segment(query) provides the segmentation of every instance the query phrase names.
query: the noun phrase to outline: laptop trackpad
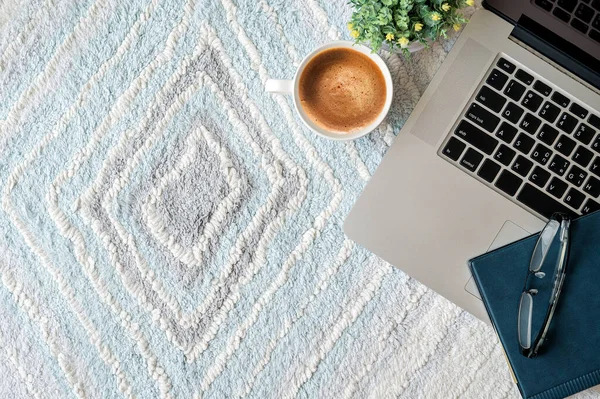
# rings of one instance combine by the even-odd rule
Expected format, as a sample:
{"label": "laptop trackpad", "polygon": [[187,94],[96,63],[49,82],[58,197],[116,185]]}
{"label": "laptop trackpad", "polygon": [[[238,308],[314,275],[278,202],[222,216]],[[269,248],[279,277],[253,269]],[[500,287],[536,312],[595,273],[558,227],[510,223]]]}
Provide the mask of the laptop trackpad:
{"label": "laptop trackpad", "polygon": [[[532,234],[511,221],[506,221],[497,234],[486,252],[491,251],[530,235]],[[471,277],[465,286],[465,290],[480,299],[481,298],[473,278]]]}

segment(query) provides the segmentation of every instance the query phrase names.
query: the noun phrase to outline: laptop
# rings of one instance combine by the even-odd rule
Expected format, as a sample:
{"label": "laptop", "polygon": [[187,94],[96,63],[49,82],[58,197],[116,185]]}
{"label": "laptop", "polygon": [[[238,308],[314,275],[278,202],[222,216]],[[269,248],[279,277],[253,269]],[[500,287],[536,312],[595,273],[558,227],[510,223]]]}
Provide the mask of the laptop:
{"label": "laptop", "polygon": [[600,208],[600,0],[487,0],[483,9],[474,14],[346,219],[344,229],[347,236],[482,320],[489,321],[467,266],[467,260],[490,250],[539,231],[552,213],[560,211],[575,215],[587,214]]}

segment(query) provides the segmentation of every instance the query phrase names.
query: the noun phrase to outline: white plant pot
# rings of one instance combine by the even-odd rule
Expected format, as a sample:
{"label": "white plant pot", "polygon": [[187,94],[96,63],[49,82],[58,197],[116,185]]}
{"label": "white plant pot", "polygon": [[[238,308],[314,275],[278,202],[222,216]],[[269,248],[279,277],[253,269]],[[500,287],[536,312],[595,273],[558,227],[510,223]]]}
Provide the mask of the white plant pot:
{"label": "white plant pot", "polygon": [[[422,43],[418,41],[415,41],[410,43],[407,47],[408,51],[412,53],[419,51],[427,47]],[[390,47],[387,43],[384,42],[381,48],[389,52],[401,53],[401,48],[396,46],[392,49]],[[428,40],[430,47],[433,42],[434,41]]]}

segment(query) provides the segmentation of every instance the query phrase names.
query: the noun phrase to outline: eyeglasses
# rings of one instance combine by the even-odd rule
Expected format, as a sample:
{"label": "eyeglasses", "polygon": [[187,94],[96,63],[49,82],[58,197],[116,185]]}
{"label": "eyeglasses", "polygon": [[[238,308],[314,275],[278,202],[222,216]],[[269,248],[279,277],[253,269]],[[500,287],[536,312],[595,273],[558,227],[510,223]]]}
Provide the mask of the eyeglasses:
{"label": "eyeglasses", "polygon": [[536,356],[545,339],[554,315],[565,277],[565,273],[568,261],[570,236],[569,232],[571,219],[567,214],[554,213],[540,234],[532,255],[524,288],[521,296],[518,315],[518,338],[522,354],[531,359]]}

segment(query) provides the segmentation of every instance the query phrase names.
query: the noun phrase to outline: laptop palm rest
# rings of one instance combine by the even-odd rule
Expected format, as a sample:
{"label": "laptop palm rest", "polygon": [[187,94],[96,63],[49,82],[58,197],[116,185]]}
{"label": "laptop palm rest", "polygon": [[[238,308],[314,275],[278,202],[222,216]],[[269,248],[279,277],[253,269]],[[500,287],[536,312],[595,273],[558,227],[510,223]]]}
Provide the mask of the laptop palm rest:
{"label": "laptop palm rest", "polygon": [[[473,89],[481,80],[481,74],[485,72],[490,61],[495,55],[488,49],[469,37],[461,49],[449,70],[427,103],[422,114],[435,116],[435,121],[439,121],[445,127],[449,121],[456,119],[458,110],[463,108],[448,106],[448,102],[454,99],[468,99]],[[411,130],[412,134],[418,137],[425,142],[433,146],[437,145],[440,138],[448,132],[442,127],[433,127],[431,118],[420,117]]]}

